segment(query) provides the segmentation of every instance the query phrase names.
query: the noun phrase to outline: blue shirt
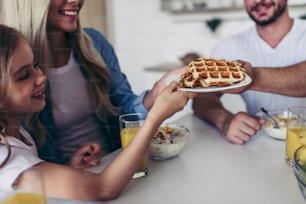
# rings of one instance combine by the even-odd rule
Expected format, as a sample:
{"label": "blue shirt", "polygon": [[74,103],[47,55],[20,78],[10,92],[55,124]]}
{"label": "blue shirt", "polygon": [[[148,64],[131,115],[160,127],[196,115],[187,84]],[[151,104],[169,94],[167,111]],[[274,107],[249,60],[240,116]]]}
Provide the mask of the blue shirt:
{"label": "blue shirt", "polygon": [[[85,31],[92,41],[99,54],[100,54],[106,64],[110,74],[110,99],[113,105],[121,108],[121,113],[141,112],[142,113],[147,114],[147,109],[143,105],[143,99],[147,91],[145,91],[138,96],[134,94],[128,81],[124,73],[121,71],[117,57],[111,44],[98,31],[88,28]],[[41,158],[49,162],[64,163],[57,141],[57,133],[54,121],[50,99],[46,98],[46,105],[44,109],[40,114],[40,119],[47,132],[47,135],[42,145],[38,145],[38,153]],[[120,141],[119,126],[118,116],[114,116],[106,112],[105,117],[105,121],[102,121],[100,126],[103,133],[103,137],[106,137],[110,144],[112,152],[113,151],[121,147]]]}

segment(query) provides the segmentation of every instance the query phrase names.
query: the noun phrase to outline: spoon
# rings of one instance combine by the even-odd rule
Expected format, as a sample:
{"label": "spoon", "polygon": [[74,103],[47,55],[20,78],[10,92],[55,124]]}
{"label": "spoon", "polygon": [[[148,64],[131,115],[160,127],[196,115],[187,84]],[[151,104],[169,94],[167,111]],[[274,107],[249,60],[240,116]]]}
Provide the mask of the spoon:
{"label": "spoon", "polygon": [[273,127],[279,129],[280,129],[280,127],[277,120],[272,116],[269,114],[267,110],[262,107],[261,106],[261,111],[267,116],[271,119],[272,119],[274,123]]}

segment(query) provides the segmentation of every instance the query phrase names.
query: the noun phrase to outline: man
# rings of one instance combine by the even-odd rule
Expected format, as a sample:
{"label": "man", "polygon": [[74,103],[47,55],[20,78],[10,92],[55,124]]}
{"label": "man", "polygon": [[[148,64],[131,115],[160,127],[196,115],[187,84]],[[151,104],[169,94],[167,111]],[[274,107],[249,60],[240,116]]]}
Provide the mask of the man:
{"label": "man", "polygon": [[241,94],[246,104],[247,112],[241,112],[233,114],[224,108],[220,100],[222,93],[211,93],[201,95],[194,99],[193,104],[193,109],[195,114],[202,119],[215,125],[222,133],[227,140],[237,144],[243,144],[251,139],[261,127],[264,122],[256,118],[255,114],[263,107],[267,109],[285,109],[291,106],[297,106],[306,105],[306,85],[305,81],[306,73],[306,61],[305,49],[306,39],[306,22],[299,19],[293,19],[289,16],[287,0],[245,0],[245,8],[250,17],[255,23],[255,25],[243,32],[230,37],[219,42],[212,52],[212,57],[230,60],[241,59],[249,62],[254,66],[253,73],[253,83],[247,88],[250,89]]}

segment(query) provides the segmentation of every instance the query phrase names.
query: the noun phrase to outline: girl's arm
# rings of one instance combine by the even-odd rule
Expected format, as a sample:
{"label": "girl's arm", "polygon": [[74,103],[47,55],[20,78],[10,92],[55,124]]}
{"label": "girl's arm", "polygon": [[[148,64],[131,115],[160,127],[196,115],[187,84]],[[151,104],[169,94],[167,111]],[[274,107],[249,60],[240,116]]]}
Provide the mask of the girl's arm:
{"label": "girl's arm", "polygon": [[176,112],[182,109],[186,105],[189,98],[195,96],[195,94],[189,94],[185,92],[176,91],[177,83],[173,81],[157,98],[143,125],[139,130],[131,142],[115,159],[110,165],[99,174],[95,174],[78,170],[65,166],[43,162],[38,165],[42,170],[44,176],[45,186],[47,196],[54,197],[68,198],[90,200],[95,200],[99,199],[104,200],[109,200],[118,197],[124,189],[139,166],[153,136],[162,122]]}

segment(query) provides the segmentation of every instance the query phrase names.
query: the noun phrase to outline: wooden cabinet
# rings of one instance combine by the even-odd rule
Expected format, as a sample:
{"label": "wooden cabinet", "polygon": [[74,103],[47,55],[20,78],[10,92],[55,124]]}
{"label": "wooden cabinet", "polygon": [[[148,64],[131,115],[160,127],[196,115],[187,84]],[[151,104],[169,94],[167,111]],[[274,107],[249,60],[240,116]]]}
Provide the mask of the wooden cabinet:
{"label": "wooden cabinet", "polygon": [[96,29],[103,33],[106,37],[107,35],[106,11],[105,0],[88,0],[87,2],[86,0],[80,14],[81,23],[82,27],[91,27]]}

